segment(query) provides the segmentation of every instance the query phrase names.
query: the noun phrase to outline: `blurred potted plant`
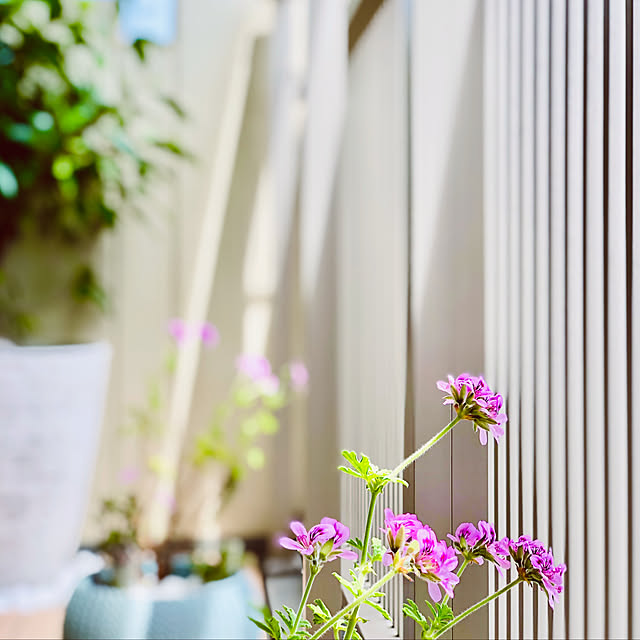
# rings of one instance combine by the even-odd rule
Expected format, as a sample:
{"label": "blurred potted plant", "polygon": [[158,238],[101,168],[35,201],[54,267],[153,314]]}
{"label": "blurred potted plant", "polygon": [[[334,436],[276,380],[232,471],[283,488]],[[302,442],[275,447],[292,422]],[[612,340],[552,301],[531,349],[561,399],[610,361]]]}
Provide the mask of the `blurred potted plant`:
{"label": "blurred potted plant", "polygon": [[[177,144],[148,135],[132,137],[133,124],[140,119],[134,96],[124,84],[117,100],[107,100],[98,87],[103,58],[83,2],[61,4],[60,0],[6,0],[0,4],[0,336],[0,396],[3,428],[0,434],[0,466],[12,480],[0,489],[0,585],[49,581],[69,562],[78,544],[96,450],[108,375],[110,348],[106,343],[85,343],[92,335],[93,324],[105,307],[105,293],[94,268],[99,239],[105,231],[113,229],[161,165],[158,154],[181,153]],[[144,59],[144,41],[134,45],[138,58]],[[180,108],[172,101],[158,96],[172,110],[180,114]],[[48,533],[43,543],[41,532],[46,528]]]}
{"label": "blurred potted plant", "polygon": [[[166,424],[167,404],[160,390],[170,386],[178,349],[188,339],[200,339],[211,347],[218,343],[218,331],[210,324],[189,330],[181,321],[173,320],[169,326],[174,342],[160,374],[151,381],[146,406],[133,409],[126,430],[142,442],[146,464],[141,468],[120,469],[120,481],[126,485],[137,485],[138,490],[104,502],[100,516],[114,524],[99,548],[106,561],[106,569],[80,584],[72,598],[65,623],[65,638],[107,637],[114,638],[247,638],[256,636],[256,630],[246,623],[256,595],[245,570],[244,543],[239,539],[194,541],[170,540],[156,547],[148,543],[140,531],[140,521],[148,507],[145,503],[158,494],[148,490],[156,481],[165,482],[164,500],[170,503],[175,515],[185,506],[177,503],[172,490],[174,478],[169,477],[158,450]],[[266,463],[261,441],[279,431],[278,412],[289,404],[293,393],[305,391],[308,381],[308,372],[301,362],[288,363],[277,376],[265,357],[243,354],[236,359],[236,375],[225,397],[212,408],[210,424],[198,432],[187,448],[191,453],[189,462],[198,472],[198,482],[205,483],[215,474],[216,482],[205,484],[208,491],[218,489],[217,511],[204,514],[209,518],[217,518],[248,471],[261,469]]]}

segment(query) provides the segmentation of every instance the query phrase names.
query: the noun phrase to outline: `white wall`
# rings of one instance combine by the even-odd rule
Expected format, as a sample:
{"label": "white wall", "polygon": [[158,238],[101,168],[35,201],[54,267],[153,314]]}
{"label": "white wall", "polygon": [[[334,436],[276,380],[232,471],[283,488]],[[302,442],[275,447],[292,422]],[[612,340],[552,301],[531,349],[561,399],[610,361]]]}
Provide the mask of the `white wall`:
{"label": "white wall", "polygon": [[[143,446],[122,433],[130,407],[144,403],[149,382],[163,364],[167,344],[167,319],[184,315],[192,283],[195,254],[212,174],[217,169],[212,165],[237,42],[242,24],[255,0],[186,0],[179,2],[178,37],[174,45],[153,51],[150,61],[155,83],[175,96],[189,114],[185,125],[167,120],[167,135],[176,135],[197,158],[196,164],[175,163],[175,176],[156,182],[149,198],[143,204],[147,215],[142,221],[125,215],[119,232],[107,242],[104,263],[113,308],[105,322],[104,333],[114,342],[115,354],[108,408],[95,482],[93,505],[119,491],[118,472],[123,466],[144,464]],[[300,354],[290,351],[288,293],[290,286],[284,275],[290,249],[290,229],[282,228],[269,186],[268,160],[273,109],[272,45],[268,37],[258,40],[253,56],[249,92],[246,106],[207,319],[220,328],[221,344],[215,351],[203,353],[197,377],[189,429],[191,434],[206,426],[214,404],[224,396],[234,374],[234,357],[244,350],[263,350],[277,365]],[[253,535],[283,528],[292,514],[295,479],[290,476],[288,461],[292,426],[284,418],[284,430],[265,446],[269,464],[263,471],[251,473],[223,514],[223,532]],[[185,459],[182,466],[177,498],[184,506],[206,500],[207,486]],[[96,507],[88,516],[86,540],[97,538]],[[179,533],[196,532],[198,525],[192,519]]]}

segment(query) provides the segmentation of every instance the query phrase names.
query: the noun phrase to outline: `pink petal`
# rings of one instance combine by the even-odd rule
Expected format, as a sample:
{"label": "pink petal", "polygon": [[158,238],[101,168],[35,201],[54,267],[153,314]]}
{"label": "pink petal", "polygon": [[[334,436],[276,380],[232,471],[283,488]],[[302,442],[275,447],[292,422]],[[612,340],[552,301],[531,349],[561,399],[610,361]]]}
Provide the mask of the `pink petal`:
{"label": "pink petal", "polygon": [[290,528],[295,535],[299,537],[308,535],[306,529],[302,523],[298,521],[292,521],[290,524]]}
{"label": "pink petal", "polygon": [[302,552],[304,548],[303,548],[301,544],[287,537],[282,537],[279,541],[280,546],[286,549]]}
{"label": "pink petal", "polygon": [[431,598],[434,602],[439,602],[441,598],[441,593],[439,588],[437,584],[428,580],[428,591]]}

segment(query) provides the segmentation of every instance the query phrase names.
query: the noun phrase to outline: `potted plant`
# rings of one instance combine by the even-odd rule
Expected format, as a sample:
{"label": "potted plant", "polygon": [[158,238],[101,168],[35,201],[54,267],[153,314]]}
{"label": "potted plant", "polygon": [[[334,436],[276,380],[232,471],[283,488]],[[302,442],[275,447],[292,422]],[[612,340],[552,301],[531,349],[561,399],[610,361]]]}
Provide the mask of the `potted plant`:
{"label": "potted plant", "polygon": [[[106,296],[95,268],[96,250],[103,233],[116,228],[120,217],[129,212],[155,172],[162,169],[158,155],[181,152],[177,145],[147,133],[132,136],[133,125],[141,118],[132,92],[124,83],[118,100],[109,99],[99,90],[103,54],[87,17],[85,3],[62,3],[58,0],[11,0],[0,3],[0,334],[0,407],[2,417],[0,466],[11,480],[0,489],[0,586],[21,583],[50,583],[72,559],[78,544],[95,457],[108,377],[110,347],[105,343],[88,342],[95,336],[94,322],[106,306]],[[144,42],[137,41],[132,56],[144,59]],[[177,104],[158,96],[171,110],[179,112]]]}
{"label": "potted plant", "polygon": [[[146,405],[131,410],[131,420],[125,429],[144,452],[145,462],[141,468],[121,468],[119,479],[129,490],[103,504],[101,517],[111,522],[112,528],[98,548],[106,560],[106,569],[82,582],[70,601],[65,622],[65,638],[162,638],[256,638],[256,630],[249,625],[247,617],[259,597],[245,568],[244,544],[239,539],[171,540],[156,545],[146,539],[139,524],[149,510],[149,502],[161,495],[177,515],[181,511],[172,490],[175,478],[167,475],[167,468],[160,456],[162,437],[166,428],[167,404],[160,390],[170,388],[178,350],[189,340],[201,340],[213,348],[218,341],[218,332],[212,324],[188,328],[180,320],[170,322],[172,345],[159,374],[151,380]],[[301,362],[288,363],[276,375],[266,357],[244,354],[236,359],[236,375],[223,400],[212,407],[210,423],[199,431],[185,449],[190,452],[189,462],[198,472],[199,481],[207,484],[207,491],[218,490],[217,511],[204,514],[209,518],[216,519],[247,473],[261,469],[266,461],[261,442],[279,431],[278,413],[289,404],[293,393],[305,391],[308,380],[307,370]],[[159,493],[152,488],[158,481],[165,490]]]}

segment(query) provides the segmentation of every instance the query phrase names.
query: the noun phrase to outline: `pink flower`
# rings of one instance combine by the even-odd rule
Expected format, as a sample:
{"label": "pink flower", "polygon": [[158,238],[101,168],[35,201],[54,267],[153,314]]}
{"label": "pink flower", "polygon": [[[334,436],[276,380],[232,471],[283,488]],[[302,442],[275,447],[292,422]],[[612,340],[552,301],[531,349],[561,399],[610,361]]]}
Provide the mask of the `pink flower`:
{"label": "pink flower", "polygon": [[549,605],[553,610],[556,598],[563,592],[562,577],[566,570],[566,565],[562,564],[554,565],[554,560],[551,548],[547,551],[544,545],[539,541],[523,535],[516,540],[509,541],[508,545],[511,556],[518,569],[519,576],[532,586],[538,586],[544,590],[548,598]]}
{"label": "pink flower", "polygon": [[414,514],[406,514],[394,515],[390,509],[385,509],[385,524],[389,548],[383,556],[383,565],[388,566],[393,565],[397,571],[404,574],[413,573],[427,582],[430,596],[437,603],[441,597],[441,588],[449,597],[453,597],[453,589],[460,579],[454,572],[458,562],[455,549],[448,546],[444,540],[439,540],[431,528],[421,523]]}
{"label": "pink flower", "polygon": [[280,538],[279,544],[284,548],[297,551],[301,554],[307,556],[313,555],[326,542],[335,534],[334,527],[329,524],[321,524],[313,526],[308,532],[303,524],[297,521],[290,522],[290,527],[296,538],[295,540],[285,537]]}
{"label": "pink flower", "polygon": [[305,365],[300,361],[294,361],[289,364],[289,373],[293,390],[299,392],[306,390],[309,379],[309,374]]}
{"label": "pink flower", "polygon": [[510,560],[507,537],[502,541],[498,541],[494,527],[485,521],[480,521],[477,528],[471,523],[463,523],[458,526],[454,535],[448,534],[449,538],[453,541],[453,546],[456,550],[465,560],[481,565],[487,560],[495,564],[500,574],[503,575],[503,570],[510,568]]}
{"label": "pink flower", "polygon": [[169,334],[175,341],[178,345],[182,344],[185,340],[187,336],[187,328],[185,323],[181,319],[177,318],[174,318],[169,321],[168,330]]}
{"label": "pink flower", "polygon": [[[353,560],[357,559],[357,554],[353,551],[343,547],[350,536],[350,531],[348,527],[342,523],[330,517],[324,517],[321,521],[321,525],[328,525],[332,527],[334,531],[333,535],[325,544],[321,550],[321,554],[326,557],[326,561],[330,561],[336,558],[341,558],[349,560]],[[332,542],[332,547],[327,553],[324,549],[329,542]]]}
{"label": "pink flower", "polygon": [[127,485],[133,484],[139,479],[140,475],[140,470],[134,466],[122,468],[119,474],[119,480],[122,484]]}
{"label": "pink flower", "polygon": [[258,381],[259,388],[263,395],[268,396],[275,396],[278,392],[280,388],[280,380],[275,374],[271,374],[263,378]]}
{"label": "pink flower", "polygon": [[254,382],[257,382],[272,375],[271,366],[267,358],[263,356],[259,356],[248,354],[242,354],[236,360],[236,367],[239,372]]}
{"label": "pink flower", "polygon": [[219,331],[212,323],[206,323],[201,326],[200,331],[200,336],[204,344],[209,347],[215,347],[219,342]]}
{"label": "pink flower", "polygon": [[313,563],[320,565],[338,558],[353,560],[357,558],[357,553],[343,547],[350,535],[349,527],[332,518],[324,517],[319,524],[314,526],[307,532],[302,523],[295,521],[290,523],[290,527],[296,537],[295,541],[286,537],[280,538],[279,544],[284,548],[297,551],[304,556],[310,556]]}
{"label": "pink flower", "polygon": [[421,548],[415,559],[416,572],[421,579],[427,581],[429,594],[433,601],[438,603],[441,598],[441,588],[452,599],[454,595],[454,586],[459,583],[460,579],[454,572],[458,564],[455,548],[447,546],[444,540],[434,542],[435,534],[430,530],[432,535],[426,535],[421,543]]}
{"label": "pink flower", "polygon": [[473,423],[474,429],[479,432],[480,444],[487,445],[487,432],[491,432],[497,443],[504,432],[504,425],[507,421],[507,415],[501,411],[504,403],[501,395],[493,392],[482,377],[477,377],[464,373],[454,379],[450,374],[447,381],[437,381],[437,388],[446,393],[443,404],[452,406],[460,417]]}

